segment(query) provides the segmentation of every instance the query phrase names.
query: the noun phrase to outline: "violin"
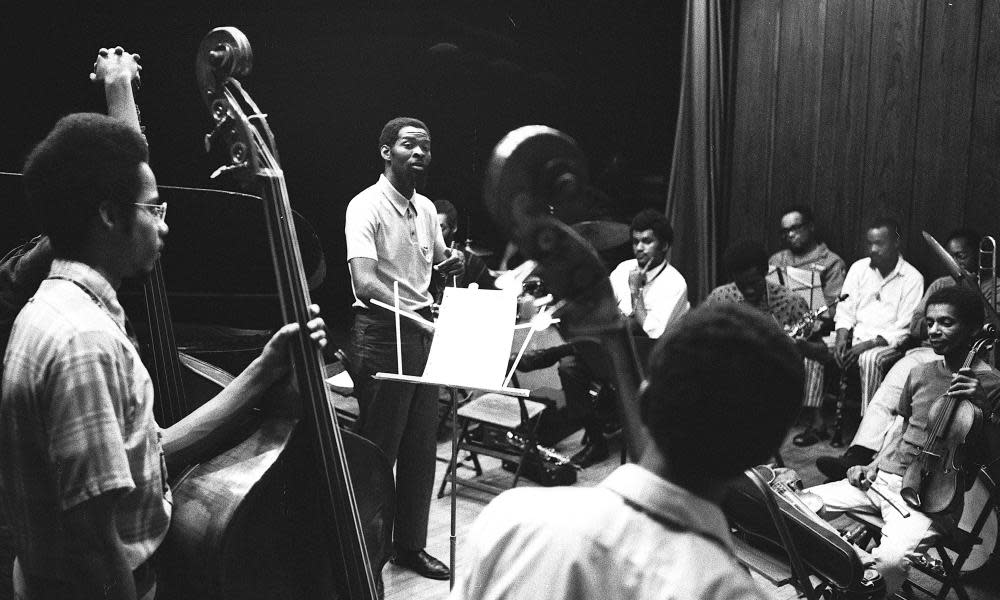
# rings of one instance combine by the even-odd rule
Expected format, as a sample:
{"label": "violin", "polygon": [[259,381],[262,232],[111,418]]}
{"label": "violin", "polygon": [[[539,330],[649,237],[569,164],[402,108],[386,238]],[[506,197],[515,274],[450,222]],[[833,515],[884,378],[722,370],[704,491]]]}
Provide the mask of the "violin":
{"label": "violin", "polygon": [[[917,457],[913,460],[904,473],[900,495],[909,506],[926,514],[940,513],[952,507],[964,497],[966,473],[963,467],[964,445],[970,434],[979,430],[983,422],[983,411],[969,400],[957,399],[946,393],[934,402],[929,412],[927,438]],[[991,347],[996,340],[988,336],[975,340],[961,368],[969,368],[979,353]]]}

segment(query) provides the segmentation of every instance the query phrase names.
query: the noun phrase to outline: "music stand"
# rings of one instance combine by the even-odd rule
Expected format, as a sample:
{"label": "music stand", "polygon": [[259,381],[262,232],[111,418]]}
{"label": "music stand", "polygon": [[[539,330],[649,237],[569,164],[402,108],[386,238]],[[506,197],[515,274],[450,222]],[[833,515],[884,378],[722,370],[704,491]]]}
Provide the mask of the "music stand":
{"label": "music stand", "polygon": [[[398,281],[394,285],[394,306],[372,300],[376,304],[395,313],[397,348],[397,373],[377,372],[374,379],[446,387],[450,393],[452,426],[452,451],[449,463],[451,475],[450,556],[449,589],[453,588],[455,575],[456,543],[456,485],[455,476],[458,443],[457,420],[458,389],[497,393],[521,398],[530,396],[530,390],[509,387],[509,382],[524,349],[518,355],[508,374],[507,367],[514,332],[517,309],[517,296],[505,290],[480,290],[476,288],[445,288],[437,322],[432,323],[399,307]],[[400,336],[400,316],[422,322],[436,330],[423,375],[402,374],[402,352]],[[474,359],[467,350],[473,342],[478,350]]]}

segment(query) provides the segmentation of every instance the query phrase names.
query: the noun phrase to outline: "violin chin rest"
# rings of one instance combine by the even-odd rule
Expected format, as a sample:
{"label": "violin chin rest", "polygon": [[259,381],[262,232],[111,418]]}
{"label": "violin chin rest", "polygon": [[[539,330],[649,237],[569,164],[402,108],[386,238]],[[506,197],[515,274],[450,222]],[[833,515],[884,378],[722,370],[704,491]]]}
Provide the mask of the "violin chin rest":
{"label": "violin chin rest", "polygon": [[919,493],[915,490],[909,487],[905,487],[900,490],[900,495],[909,507],[920,510],[922,503]]}

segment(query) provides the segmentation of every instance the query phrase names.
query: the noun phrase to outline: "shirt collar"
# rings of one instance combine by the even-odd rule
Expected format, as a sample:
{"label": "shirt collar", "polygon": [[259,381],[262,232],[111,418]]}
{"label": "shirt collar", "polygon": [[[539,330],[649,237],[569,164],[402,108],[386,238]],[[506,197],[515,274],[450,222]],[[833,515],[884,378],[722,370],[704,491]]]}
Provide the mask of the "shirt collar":
{"label": "shirt collar", "polygon": [[724,543],[729,550],[733,551],[733,544],[728,528],[725,516],[717,505],[694,494],[660,477],[638,465],[629,463],[618,468],[600,484],[647,511],[683,525],[693,531]]}
{"label": "shirt collar", "polygon": [[116,292],[110,283],[97,271],[88,265],[78,261],[57,258],[53,260],[49,273],[49,278],[69,280],[77,284],[96,302],[106,311],[119,327],[125,330],[125,313],[117,298]]}
{"label": "shirt collar", "polygon": [[646,285],[648,285],[666,269],[668,262],[665,257],[664,260],[656,267],[647,272],[646,277]]}
{"label": "shirt collar", "polygon": [[411,205],[411,199],[404,196],[397,190],[383,173],[379,176],[378,184],[384,196],[397,211],[401,216],[405,216],[407,210]]}
{"label": "shirt collar", "polygon": [[[901,253],[899,254],[895,266],[883,279],[884,281],[888,281],[899,275],[904,266],[905,261]],[[871,259],[869,257],[869,268],[881,277],[881,271],[871,263]]]}

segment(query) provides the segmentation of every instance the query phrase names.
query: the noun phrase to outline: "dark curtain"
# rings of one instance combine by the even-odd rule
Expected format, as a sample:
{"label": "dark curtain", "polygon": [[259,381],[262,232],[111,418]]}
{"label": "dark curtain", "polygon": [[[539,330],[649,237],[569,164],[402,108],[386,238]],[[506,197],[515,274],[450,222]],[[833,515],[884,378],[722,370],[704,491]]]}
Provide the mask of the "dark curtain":
{"label": "dark curtain", "polygon": [[722,173],[724,165],[725,116],[727,104],[725,64],[729,62],[725,54],[726,25],[732,23],[731,18],[724,24],[719,0],[687,0],[679,107],[666,207],[666,212],[675,230],[675,240],[671,252],[671,263],[686,277],[692,306],[705,298],[717,282],[718,226],[721,217],[724,180]]}

